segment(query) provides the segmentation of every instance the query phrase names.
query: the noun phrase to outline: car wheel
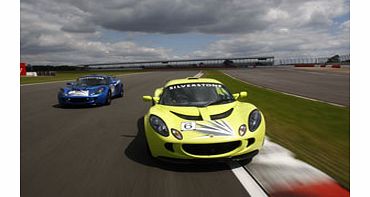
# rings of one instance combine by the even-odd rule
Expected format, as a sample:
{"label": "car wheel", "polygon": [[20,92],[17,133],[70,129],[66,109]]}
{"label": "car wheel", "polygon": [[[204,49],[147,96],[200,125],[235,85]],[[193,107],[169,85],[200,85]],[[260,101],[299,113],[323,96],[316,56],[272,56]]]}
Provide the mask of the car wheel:
{"label": "car wheel", "polygon": [[146,141],[146,148],[147,154],[149,158],[153,159],[153,157],[150,150],[148,143]]}
{"label": "car wheel", "polygon": [[122,85],[121,90],[119,96],[119,97],[123,97],[124,96],[124,92],[123,87]]}
{"label": "car wheel", "polygon": [[154,158],[151,153],[151,151],[149,145],[145,136],[144,135],[145,140],[144,138],[145,147],[146,155],[147,155],[149,159],[154,159]]}
{"label": "car wheel", "polygon": [[247,158],[249,159],[245,159],[238,161],[241,165],[246,165],[250,163],[251,163],[251,162],[253,158]]}
{"label": "car wheel", "polygon": [[107,100],[106,98],[106,103],[104,104],[109,105],[111,104],[111,91],[108,91]]}

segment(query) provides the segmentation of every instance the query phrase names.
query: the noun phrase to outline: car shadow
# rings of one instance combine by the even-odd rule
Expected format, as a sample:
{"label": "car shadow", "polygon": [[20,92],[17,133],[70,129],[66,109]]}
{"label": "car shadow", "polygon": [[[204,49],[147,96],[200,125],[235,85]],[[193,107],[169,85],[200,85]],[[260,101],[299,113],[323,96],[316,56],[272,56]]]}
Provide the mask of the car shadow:
{"label": "car shadow", "polygon": [[80,109],[95,108],[103,106],[101,105],[65,105],[56,104],[52,105],[53,108],[64,109]]}
{"label": "car shadow", "polygon": [[[201,162],[201,163],[196,162],[184,163],[176,163],[165,161],[159,160],[155,158],[151,157],[148,149],[147,148],[145,135],[144,128],[144,119],[142,116],[137,122],[138,131],[136,136],[129,136],[134,138],[124,151],[125,155],[130,159],[134,161],[143,165],[159,168],[164,170],[182,172],[209,172],[226,170],[230,170],[230,167],[224,162],[209,162],[205,163]],[[121,137],[127,137],[122,135],[121,135]]]}

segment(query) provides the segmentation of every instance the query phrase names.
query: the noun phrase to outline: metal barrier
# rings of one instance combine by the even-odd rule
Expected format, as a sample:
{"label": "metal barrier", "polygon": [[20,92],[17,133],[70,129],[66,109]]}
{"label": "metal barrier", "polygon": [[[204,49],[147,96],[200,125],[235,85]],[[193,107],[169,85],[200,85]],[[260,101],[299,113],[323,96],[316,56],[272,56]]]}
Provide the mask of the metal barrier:
{"label": "metal barrier", "polygon": [[275,64],[276,65],[297,65],[301,66],[306,65],[317,65],[336,64],[349,64],[350,60],[350,54],[345,54],[347,55],[337,55],[330,57],[294,57],[280,58],[276,59]]}

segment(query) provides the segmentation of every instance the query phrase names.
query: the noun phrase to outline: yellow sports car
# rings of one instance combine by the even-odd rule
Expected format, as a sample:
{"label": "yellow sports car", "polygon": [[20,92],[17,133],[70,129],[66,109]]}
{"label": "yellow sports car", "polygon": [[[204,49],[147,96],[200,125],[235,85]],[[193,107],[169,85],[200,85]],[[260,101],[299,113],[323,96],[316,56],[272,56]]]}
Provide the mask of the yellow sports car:
{"label": "yellow sports car", "polygon": [[168,81],[163,88],[156,89],[153,96],[143,96],[144,101],[152,102],[152,106],[144,118],[144,122],[145,134],[148,147],[152,156],[156,158],[185,161],[192,159],[198,159],[202,160],[230,158],[234,160],[241,160],[245,162],[250,162],[255,155],[257,155],[263,144],[265,136],[265,121],[262,113],[252,104],[239,101],[247,96],[247,92],[243,92],[232,94],[229,91],[222,83],[214,79],[206,78],[186,78]]}

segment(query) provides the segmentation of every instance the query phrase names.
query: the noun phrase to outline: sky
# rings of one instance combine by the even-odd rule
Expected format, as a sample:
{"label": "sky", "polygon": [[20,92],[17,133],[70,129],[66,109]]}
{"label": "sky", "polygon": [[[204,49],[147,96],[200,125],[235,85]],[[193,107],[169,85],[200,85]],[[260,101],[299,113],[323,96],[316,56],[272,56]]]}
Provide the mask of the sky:
{"label": "sky", "polygon": [[349,0],[103,0],[21,0],[20,6],[21,18],[21,62],[32,64],[72,65],[79,64],[176,59],[240,57],[261,56],[273,56],[277,58],[296,57],[323,57],[338,54],[342,55],[349,54],[350,48],[350,33]]}

